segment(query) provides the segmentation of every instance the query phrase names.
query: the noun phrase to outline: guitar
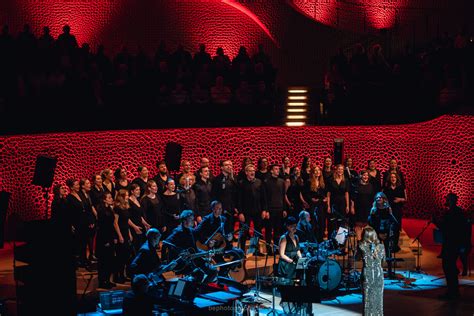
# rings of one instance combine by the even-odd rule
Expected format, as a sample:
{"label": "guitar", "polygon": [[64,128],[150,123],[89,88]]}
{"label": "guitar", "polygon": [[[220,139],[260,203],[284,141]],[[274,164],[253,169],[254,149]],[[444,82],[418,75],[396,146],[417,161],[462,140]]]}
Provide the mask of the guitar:
{"label": "guitar", "polygon": [[186,267],[188,266],[196,259],[209,256],[210,257],[214,256],[213,255],[225,253],[223,248],[217,249],[212,249],[208,251],[197,252],[196,253],[194,249],[190,248],[186,250],[185,250],[180,253],[179,257],[174,260],[175,264],[173,271],[177,274],[182,274]]}
{"label": "guitar", "polygon": [[[234,236],[233,235],[238,232],[242,232],[244,228],[240,228],[231,233],[224,235],[219,232],[214,235],[209,241],[215,241],[213,246],[212,248],[210,247],[206,244],[202,243],[198,240],[196,243],[197,248],[206,251],[208,251],[212,249],[223,249],[226,247],[227,243],[227,237],[230,235]],[[239,237],[240,239],[240,234]]]}

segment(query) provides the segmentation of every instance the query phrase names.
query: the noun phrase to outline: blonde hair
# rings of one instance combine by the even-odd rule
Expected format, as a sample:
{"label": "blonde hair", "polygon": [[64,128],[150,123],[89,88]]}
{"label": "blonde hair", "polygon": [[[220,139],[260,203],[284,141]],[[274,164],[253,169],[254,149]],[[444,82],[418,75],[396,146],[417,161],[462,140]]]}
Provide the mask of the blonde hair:
{"label": "blonde hair", "polygon": [[115,207],[117,207],[123,209],[129,209],[129,203],[125,196],[129,194],[128,191],[129,190],[122,189],[120,190],[119,190],[116,196],[114,203]]}
{"label": "blonde hair", "polygon": [[[337,164],[335,167],[334,171],[332,175],[332,176],[334,180],[335,181],[337,177],[336,170],[340,167],[342,167],[344,170],[344,165],[340,164]],[[345,182],[345,178],[344,173],[342,176],[341,183],[344,183]]]}
{"label": "blonde hair", "polygon": [[368,244],[371,243],[377,244],[376,245],[380,243],[380,241],[378,238],[377,233],[374,228],[371,227],[371,226],[367,226],[363,229],[362,236],[362,243]]}
{"label": "blonde hair", "polygon": [[150,190],[151,186],[156,185],[157,185],[156,181],[152,180],[148,180],[147,183],[146,191],[145,193],[146,195],[150,194]]}

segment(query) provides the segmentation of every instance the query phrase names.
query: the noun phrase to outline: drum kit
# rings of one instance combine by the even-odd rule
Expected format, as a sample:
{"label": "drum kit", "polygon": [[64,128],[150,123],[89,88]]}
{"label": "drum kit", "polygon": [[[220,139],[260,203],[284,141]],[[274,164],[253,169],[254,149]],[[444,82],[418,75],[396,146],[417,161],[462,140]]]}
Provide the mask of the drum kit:
{"label": "drum kit", "polygon": [[345,255],[345,250],[347,238],[349,235],[349,229],[344,227],[339,227],[338,231],[330,238],[318,244],[307,242],[300,243],[300,247],[302,248],[302,253],[307,255],[306,266],[298,268],[307,270],[307,274],[310,278],[306,283],[318,285],[323,292],[330,292],[338,288],[341,283],[343,275],[343,270],[339,262],[335,260],[333,256],[340,255]]}
{"label": "drum kit", "polygon": [[[335,256],[347,255],[346,249],[348,238],[351,234],[348,228],[340,227],[329,239],[320,243],[304,242],[300,243],[301,251],[304,257],[297,263],[296,270],[303,270],[296,279],[289,279],[275,276],[269,277],[256,275],[256,283],[266,286],[271,287],[283,285],[305,285],[318,286],[322,292],[328,293],[339,288],[343,280],[354,278],[353,271],[349,271],[346,277],[343,266],[336,260]],[[228,266],[232,266],[228,273],[229,277],[238,282],[243,282],[247,279],[246,262],[246,258],[239,260],[219,263],[214,265],[215,268],[223,268]],[[347,250],[351,251],[351,244]]]}

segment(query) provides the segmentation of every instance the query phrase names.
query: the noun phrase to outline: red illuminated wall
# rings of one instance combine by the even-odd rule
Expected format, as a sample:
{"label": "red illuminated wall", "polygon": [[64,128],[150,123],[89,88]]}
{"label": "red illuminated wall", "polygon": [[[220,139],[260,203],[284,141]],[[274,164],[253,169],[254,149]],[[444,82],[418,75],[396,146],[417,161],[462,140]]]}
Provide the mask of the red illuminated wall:
{"label": "red illuminated wall", "polygon": [[24,220],[40,217],[45,211],[40,187],[31,185],[37,154],[45,154],[57,157],[58,163],[55,181],[63,184],[68,177],[88,177],[106,167],[116,168],[121,165],[128,169],[130,179],[135,177],[137,165],[144,164],[150,167],[153,176],[156,171],[155,162],[163,156],[166,142],[174,141],[183,145],[183,159],[189,159],[195,169],[201,156],[209,157],[215,173],[220,159],[227,158],[232,159],[237,172],[244,156],[248,156],[255,162],[261,156],[269,157],[271,162],[280,162],[283,155],[289,155],[293,164],[300,164],[304,154],[319,162],[327,155],[331,154],[334,138],[344,138],[345,156],[353,157],[357,167],[361,168],[369,158],[375,158],[379,168],[384,169],[392,156],[399,160],[406,175],[409,201],[405,208],[408,216],[425,217],[442,206],[444,197],[450,190],[460,195],[460,203],[463,208],[472,207],[474,158],[473,150],[474,118],[467,116],[445,116],[428,122],[409,125],[367,127],[330,127],[326,126],[297,128],[275,127],[244,128],[183,129],[47,134],[43,135],[0,137],[0,189],[12,192],[9,213],[18,213]]}
{"label": "red illuminated wall", "polygon": [[229,55],[234,55],[241,44],[252,48],[260,42],[274,46],[276,42],[265,25],[249,10],[238,1],[228,0],[184,0],[179,1],[149,0],[137,1],[133,0],[99,1],[67,0],[34,1],[26,0],[5,0],[0,5],[0,12],[5,12],[4,16],[0,13],[1,21],[6,21],[14,31],[20,30],[24,23],[29,22],[34,29],[38,30],[47,25],[51,27],[53,37],[59,35],[64,24],[69,24],[79,43],[88,42],[94,47],[99,43],[103,43],[112,51],[116,51],[121,48],[123,44],[127,44],[131,50],[136,50],[136,46],[141,46],[151,51],[156,49],[160,40],[166,40],[170,47],[174,50],[177,44],[183,44],[192,51],[196,51],[199,43],[206,43],[213,54],[218,46],[222,46]]}
{"label": "red illuminated wall", "polygon": [[[320,86],[330,56],[338,51],[339,47],[348,48],[357,42],[382,42],[387,55],[404,49],[406,44],[413,45],[435,36],[438,30],[456,31],[461,23],[472,21],[468,14],[472,11],[463,4],[472,6],[472,1],[460,0],[441,1],[423,0],[269,0],[246,1],[236,0],[110,0],[96,1],[74,0],[1,0],[0,5],[0,22],[9,24],[13,32],[17,33],[24,23],[30,23],[37,33],[45,24],[51,27],[53,35],[57,36],[65,23],[70,24],[80,43],[89,42],[95,48],[100,42],[105,44],[109,53],[116,52],[125,43],[133,52],[139,44],[150,52],[155,50],[160,40],[165,39],[172,50],[181,42],[188,50],[195,51],[200,42],[204,42],[213,54],[217,46],[222,46],[231,57],[235,55],[239,46],[245,44],[252,52],[258,43],[262,43],[270,53],[279,73],[278,79],[281,84]],[[376,31],[382,28],[392,27],[396,20],[400,27],[388,37],[381,36]]]}

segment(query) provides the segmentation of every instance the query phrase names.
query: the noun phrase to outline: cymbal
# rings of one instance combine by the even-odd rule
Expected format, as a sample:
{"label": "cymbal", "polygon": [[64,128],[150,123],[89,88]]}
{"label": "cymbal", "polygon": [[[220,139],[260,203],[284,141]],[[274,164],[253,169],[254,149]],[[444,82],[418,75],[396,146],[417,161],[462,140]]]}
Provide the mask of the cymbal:
{"label": "cymbal", "polygon": [[314,247],[314,248],[318,247],[318,243],[305,242],[301,242],[300,245],[300,247]]}
{"label": "cymbal", "polygon": [[244,298],[239,301],[245,304],[263,304],[263,302],[259,301],[258,298],[257,298],[253,296],[249,296],[249,297]]}

